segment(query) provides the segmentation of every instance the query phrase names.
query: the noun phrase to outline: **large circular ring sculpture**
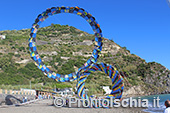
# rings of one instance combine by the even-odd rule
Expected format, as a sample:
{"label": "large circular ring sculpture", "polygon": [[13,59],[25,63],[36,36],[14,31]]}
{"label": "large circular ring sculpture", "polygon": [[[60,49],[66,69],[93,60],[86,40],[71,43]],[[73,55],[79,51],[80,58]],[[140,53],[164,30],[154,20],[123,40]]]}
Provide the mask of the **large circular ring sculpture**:
{"label": "large circular ring sculpture", "polygon": [[[43,13],[38,15],[37,19],[36,19],[34,24],[32,25],[31,32],[29,40],[29,48],[30,54],[32,58],[37,66],[44,74],[50,78],[51,78],[59,82],[67,82],[72,81],[77,79],[77,76],[79,72],[85,69],[86,69],[94,63],[96,63],[99,56],[99,54],[102,49],[102,32],[100,28],[100,26],[92,15],[83,9],[78,7],[53,7],[49,9],[48,9],[44,12]],[[83,66],[78,69],[78,71],[67,75],[63,75],[56,73],[52,71],[47,67],[46,66],[42,61],[37,51],[36,44],[36,34],[39,27],[42,22],[50,16],[57,14],[59,14],[60,13],[69,13],[76,14],[84,18],[91,26],[94,32],[95,36],[95,47],[93,51],[92,55]]]}
{"label": "large circular ring sculpture", "polygon": [[110,65],[103,63],[97,63],[95,64],[94,64],[87,69],[82,72],[79,77],[79,81],[77,85],[77,94],[80,99],[89,99],[89,98],[85,92],[85,82],[88,77],[91,73],[92,72],[98,71],[102,71],[103,72],[109,76],[112,82],[112,90],[110,94],[105,98],[110,99],[110,98],[115,99],[120,99],[122,96],[123,91],[124,87],[123,80],[122,76],[120,75],[116,68]]}
{"label": "large circular ring sculpture", "polygon": [[[32,58],[39,69],[47,76],[59,82],[70,82],[78,79],[77,90],[78,97],[82,99],[90,99],[85,92],[85,82],[88,77],[91,73],[92,72],[98,71],[102,71],[103,72],[109,76],[112,82],[112,90],[110,94],[106,98],[120,99],[122,96],[123,90],[124,88],[123,79],[122,77],[116,69],[116,68],[110,65],[102,63],[96,63],[99,56],[99,54],[102,49],[102,32],[99,25],[91,14],[87,12],[83,9],[78,7],[53,7],[49,9],[48,9],[37,17],[37,18],[31,29],[31,32],[29,40],[29,48],[30,54]],[[52,71],[48,68],[46,66],[42,61],[41,58],[40,58],[36,48],[36,33],[41,23],[47,18],[52,15],[58,14],[59,13],[71,13],[76,14],[82,17],[86,20],[88,21],[88,22],[91,26],[94,32],[95,36],[95,47],[93,51],[92,55],[83,66],[78,69],[79,70],[75,72],[67,75],[61,75]]]}

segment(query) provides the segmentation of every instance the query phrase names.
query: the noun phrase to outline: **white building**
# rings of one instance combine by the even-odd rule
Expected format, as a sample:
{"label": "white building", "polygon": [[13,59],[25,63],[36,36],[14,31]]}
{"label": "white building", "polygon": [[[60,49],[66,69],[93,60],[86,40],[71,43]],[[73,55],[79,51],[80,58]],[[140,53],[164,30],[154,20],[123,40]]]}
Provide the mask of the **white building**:
{"label": "white building", "polygon": [[2,40],[6,38],[6,36],[4,35],[0,35],[0,39]]}
{"label": "white building", "polygon": [[29,89],[21,88],[20,91],[23,92],[28,93],[34,95],[36,95],[36,91],[33,89]]}

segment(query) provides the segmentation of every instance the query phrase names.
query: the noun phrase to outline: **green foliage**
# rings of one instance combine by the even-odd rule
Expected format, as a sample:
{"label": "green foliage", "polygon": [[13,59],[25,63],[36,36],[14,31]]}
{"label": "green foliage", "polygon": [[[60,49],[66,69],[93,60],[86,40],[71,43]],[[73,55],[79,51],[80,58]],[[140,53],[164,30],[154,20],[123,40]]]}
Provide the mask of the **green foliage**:
{"label": "green foliage", "polygon": [[121,56],[121,53],[119,52],[115,55],[117,56]]}
{"label": "green foliage", "polygon": [[15,54],[13,53],[8,53],[8,55],[13,56]]}
{"label": "green foliage", "polygon": [[144,63],[140,64],[137,68],[137,70],[138,74],[137,72],[138,76],[146,77],[147,68],[148,70],[149,66],[146,64],[142,64]]}
{"label": "green foliage", "polygon": [[139,80],[138,80],[136,76],[132,76],[134,77],[130,76],[128,79],[129,83],[134,86],[138,85]]}
{"label": "green foliage", "polygon": [[6,55],[0,58],[0,69],[1,67],[3,71],[4,70],[10,66],[12,66],[13,62],[12,60],[12,56],[8,55]]}
{"label": "green foliage", "polygon": [[[34,88],[53,88],[55,84],[57,88],[75,87],[76,82],[70,83],[58,83],[48,78],[36,67],[34,63],[30,62],[25,64],[18,64],[14,62],[30,58],[28,51],[29,49],[27,45],[25,45],[28,41],[30,29],[24,30],[14,30],[10,31],[8,30],[4,31],[0,31],[0,34],[4,34],[8,37],[4,40],[0,40],[1,47],[0,48],[1,50],[5,49],[0,55],[0,86],[5,87],[1,84],[9,85],[9,89],[12,86],[16,85],[18,89],[20,84],[25,84],[20,87],[30,87],[28,86],[30,79],[32,83],[35,84]],[[51,70],[56,71],[61,74],[66,74],[70,73],[75,72],[75,68],[79,68],[87,61],[89,57],[75,55],[73,52],[77,52],[79,51],[87,55],[91,53],[94,46],[78,45],[85,40],[94,40],[94,36],[78,30],[72,26],[55,24],[51,24],[51,26],[39,28],[37,35],[37,40],[46,41],[48,43],[37,45],[38,52],[42,52],[44,51],[49,52],[57,50],[58,56],[52,55],[41,54],[40,57],[44,59],[44,56],[50,57],[48,61],[44,62],[46,66],[52,66]],[[162,65],[155,62],[148,63],[144,60],[133,54],[131,55],[127,52],[131,52],[125,47],[123,47],[118,50],[111,47],[110,50],[117,51],[116,56],[113,52],[111,53],[109,52],[100,56],[98,62],[104,62],[112,65],[120,71],[125,72],[128,76],[127,78],[131,85],[139,85],[143,82],[145,86],[147,84],[142,81],[151,77],[156,81],[160,80],[159,81],[164,84],[167,82],[160,79],[168,75],[170,72],[164,69]],[[90,74],[86,82],[86,86],[89,90],[89,95],[95,94],[102,93],[100,86],[111,86],[111,82],[109,78],[102,73],[99,72]],[[110,45],[115,44],[113,40],[109,41],[109,39],[105,44]],[[39,83],[44,83],[46,86],[36,85]],[[61,57],[69,57],[69,59],[61,59]],[[160,76],[156,77],[153,75],[160,74]],[[63,34],[68,34],[67,37],[64,37]],[[20,54],[14,54],[14,52],[18,52]],[[82,36],[78,35],[82,32]],[[149,87],[154,88],[150,84]],[[155,84],[157,88],[157,84],[155,83]]]}
{"label": "green foliage", "polygon": [[130,54],[130,50],[126,50],[128,49],[126,47],[122,47],[123,50],[124,48],[124,50],[129,52]]}
{"label": "green foliage", "polygon": [[61,69],[57,70],[62,74],[67,74],[75,72],[74,67],[75,60],[70,60],[68,61],[62,65]]}
{"label": "green foliage", "polygon": [[36,67],[34,63],[29,63],[24,67],[19,69],[18,72],[19,73],[24,76],[24,77],[28,79],[33,78],[38,78],[42,76],[44,76],[42,72]]}
{"label": "green foliage", "polygon": [[56,88],[64,89],[65,88],[71,88],[73,86],[62,83],[57,83],[56,86]]}
{"label": "green foliage", "polygon": [[13,56],[17,57],[21,57],[21,55],[20,54],[16,54]]}
{"label": "green foliage", "polygon": [[73,33],[77,33],[76,30],[77,29],[71,26],[70,27],[70,32]]}
{"label": "green foliage", "polygon": [[19,49],[18,47],[19,51],[24,51],[26,49],[23,47],[19,47]]}
{"label": "green foliage", "polygon": [[129,62],[133,62],[137,60],[136,57],[134,57],[127,55],[128,56],[122,55],[122,57],[124,60],[125,61]]}

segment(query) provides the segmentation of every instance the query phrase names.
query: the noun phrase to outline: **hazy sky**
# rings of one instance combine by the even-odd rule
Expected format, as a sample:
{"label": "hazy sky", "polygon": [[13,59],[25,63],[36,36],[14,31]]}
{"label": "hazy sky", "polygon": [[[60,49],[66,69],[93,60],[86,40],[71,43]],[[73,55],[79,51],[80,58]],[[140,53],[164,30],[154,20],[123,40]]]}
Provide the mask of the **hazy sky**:
{"label": "hazy sky", "polygon": [[[11,30],[15,29],[19,30],[25,28],[31,28],[32,23],[33,23],[37,16],[48,8],[52,7],[63,6],[78,6],[83,8],[93,15],[97,20],[100,25],[103,32],[104,37],[109,39],[113,39],[116,43],[123,47],[125,46],[132,53],[137,55],[144,59],[148,62],[154,61],[160,63],[170,69],[170,8],[169,8],[166,0],[4,0],[0,2],[0,30]],[[42,26],[46,26],[52,24],[50,23],[69,25],[73,26],[79,29],[87,32],[93,34],[93,32],[90,26],[84,19],[72,14],[59,14],[48,18],[44,23],[43,21]]]}

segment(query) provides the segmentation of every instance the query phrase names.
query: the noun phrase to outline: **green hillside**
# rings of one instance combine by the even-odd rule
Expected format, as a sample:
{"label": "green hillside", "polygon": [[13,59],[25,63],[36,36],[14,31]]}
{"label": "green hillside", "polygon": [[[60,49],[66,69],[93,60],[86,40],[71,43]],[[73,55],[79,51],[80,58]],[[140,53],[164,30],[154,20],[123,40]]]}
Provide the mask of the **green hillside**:
{"label": "green hillside", "polygon": [[[47,66],[52,70],[57,72],[61,74],[67,74],[73,72],[78,68],[82,66],[90,57],[94,48],[93,44],[94,36],[85,32],[79,30],[73,27],[65,25],[63,26],[59,25],[51,24],[51,26],[40,28],[37,34],[37,45],[38,51],[42,59]],[[44,84],[43,88],[53,88],[55,84],[56,86],[61,88],[66,87],[75,87],[77,81],[70,83],[57,83],[43,75],[43,73],[34,65],[33,61],[30,56],[28,50],[28,42],[30,31],[30,29],[25,29],[21,30],[12,30],[0,31],[0,34],[5,35],[6,39],[0,41],[0,85],[3,86],[9,85],[13,86],[18,85],[29,85],[30,79],[33,85],[32,87],[37,89],[39,82]],[[103,43],[103,48],[100,56],[97,62],[102,62],[110,64],[114,66],[126,76],[129,82],[125,82],[125,91],[134,86],[140,86],[142,91],[143,91],[147,94],[166,93],[170,92],[170,70],[158,63],[154,62],[150,62],[148,63],[143,59],[134,54],[131,54],[129,50],[126,49],[126,47],[121,47],[113,41],[108,39],[104,38]],[[111,85],[111,81],[108,77],[103,75],[103,73],[99,72],[95,72],[89,76],[86,83],[86,87],[89,88],[91,94],[101,93],[101,86],[106,85]]]}

